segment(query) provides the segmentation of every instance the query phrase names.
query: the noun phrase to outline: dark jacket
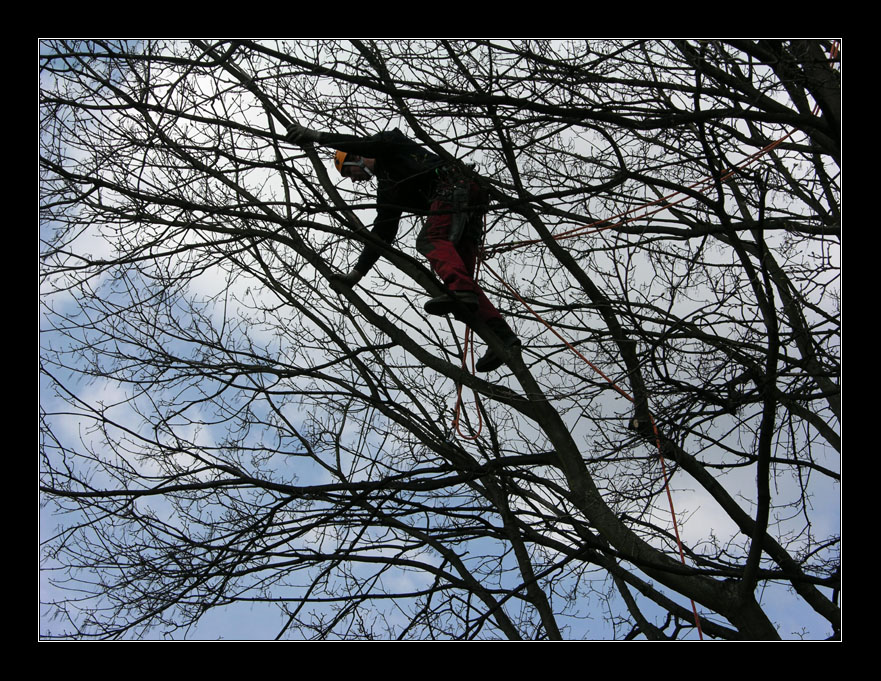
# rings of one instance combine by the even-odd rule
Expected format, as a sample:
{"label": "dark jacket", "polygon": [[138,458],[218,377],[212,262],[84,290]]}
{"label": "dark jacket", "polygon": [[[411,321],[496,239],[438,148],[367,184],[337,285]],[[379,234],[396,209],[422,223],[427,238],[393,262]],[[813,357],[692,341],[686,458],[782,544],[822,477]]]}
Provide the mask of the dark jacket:
{"label": "dark jacket", "polygon": [[[364,138],[345,134],[323,133],[320,141],[321,145],[375,160],[374,172],[378,183],[376,202],[377,206],[377,216],[371,231],[376,236],[391,245],[397,235],[401,216],[404,210],[413,213],[428,213],[435,193],[438,178],[437,169],[444,165],[444,161],[395,129]],[[365,275],[378,259],[380,253],[368,246],[363,251],[354,268]]]}

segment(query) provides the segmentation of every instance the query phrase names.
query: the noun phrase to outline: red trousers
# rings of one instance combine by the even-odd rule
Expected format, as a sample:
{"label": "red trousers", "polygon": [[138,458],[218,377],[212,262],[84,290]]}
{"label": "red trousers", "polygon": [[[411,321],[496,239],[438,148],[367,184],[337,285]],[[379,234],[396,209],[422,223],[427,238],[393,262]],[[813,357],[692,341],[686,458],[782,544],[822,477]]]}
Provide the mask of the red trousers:
{"label": "red trousers", "polygon": [[464,228],[457,226],[462,232],[458,235],[450,235],[454,225],[454,207],[448,192],[440,191],[431,204],[431,213],[417,238],[416,249],[428,259],[434,271],[451,291],[470,291],[477,294],[479,302],[477,317],[485,322],[495,318],[502,318],[500,314],[474,280],[475,267],[477,259],[482,228],[482,216],[476,213],[469,216]]}

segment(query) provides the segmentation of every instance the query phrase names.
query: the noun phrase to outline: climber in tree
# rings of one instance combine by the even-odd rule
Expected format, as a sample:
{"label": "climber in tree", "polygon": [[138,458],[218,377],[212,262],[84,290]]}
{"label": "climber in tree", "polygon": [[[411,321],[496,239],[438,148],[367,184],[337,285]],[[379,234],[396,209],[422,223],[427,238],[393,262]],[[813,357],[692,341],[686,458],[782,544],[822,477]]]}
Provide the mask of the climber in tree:
{"label": "climber in tree", "polygon": [[[464,321],[475,318],[484,322],[499,338],[507,350],[520,345],[520,341],[474,280],[474,270],[482,235],[482,217],[487,201],[486,193],[476,182],[467,178],[457,165],[445,162],[396,130],[364,137],[311,130],[295,123],[288,127],[287,140],[297,144],[316,144],[337,150],[333,163],[340,173],[356,182],[377,179],[377,217],[372,229],[374,235],[390,245],[395,239],[403,209],[427,216],[416,242],[417,250],[425,256],[450,293],[429,300],[424,306],[426,312],[441,316],[452,313]],[[339,282],[350,287],[356,285],[378,260],[379,252],[367,244],[350,272],[337,278]],[[490,349],[476,364],[477,371],[488,372],[500,367],[505,360]]]}

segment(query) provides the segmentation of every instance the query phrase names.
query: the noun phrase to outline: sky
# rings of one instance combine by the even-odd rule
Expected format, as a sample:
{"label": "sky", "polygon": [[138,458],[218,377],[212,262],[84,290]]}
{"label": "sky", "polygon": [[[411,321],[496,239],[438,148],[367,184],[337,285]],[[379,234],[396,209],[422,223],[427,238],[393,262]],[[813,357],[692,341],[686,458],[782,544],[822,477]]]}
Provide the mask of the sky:
{"label": "sky", "polygon": [[[238,607],[229,611],[212,612],[188,635],[192,638],[212,640],[221,636],[230,639],[262,639],[274,636],[282,624],[278,613],[271,608],[252,608]],[[683,520],[681,530],[686,540],[695,536],[705,536],[708,527],[720,532],[727,523],[713,501],[682,476],[678,476],[674,482],[674,500],[677,512]],[[767,597],[781,603],[779,611],[775,613],[775,619],[780,618],[782,635],[798,631],[802,625],[813,617],[810,613],[793,612],[787,600],[774,593]],[[95,380],[82,388],[94,401],[109,404],[123,401],[116,387],[103,380]],[[209,295],[227,287],[228,283],[223,273],[212,269],[194,281],[193,293]],[[831,525],[836,526],[838,517],[838,494],[834,488],[815,500],[816,505],[828,504],[815,516],[820,519],[828,518]],[[85,232],[76,246],[94,253],[106,252],[110,244],[97,234]],[[44,382],[41,391],[41,404],[47,408],[52,408],[54,401]],[[70,429],[69,437],[79,437],[81,424],[69,420],[66,424]],[[53,520],[44,513],[41,517],[41,526],[44,532],[50,531]],[[754,482],[744,470],[742,489],[752,490]],[[244,289],[249,288],[249,282],[243,279],[236,283],[237,293],[244,296]],[[40,626],[52,631],[56,624],[43,620]],[[48,590],[43,572],[42,579],[43,592]],[[345,265],[354,261],[350,252]],[[56,297],[56,305],[66,302]],[[42,225],[44,230],[52,225]]]}

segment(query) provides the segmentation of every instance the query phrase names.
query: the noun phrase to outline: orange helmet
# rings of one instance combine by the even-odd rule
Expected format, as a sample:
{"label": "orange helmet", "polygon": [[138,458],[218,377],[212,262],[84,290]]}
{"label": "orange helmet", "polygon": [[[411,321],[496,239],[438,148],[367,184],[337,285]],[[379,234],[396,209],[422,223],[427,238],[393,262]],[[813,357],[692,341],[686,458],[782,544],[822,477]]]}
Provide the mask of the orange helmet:
{"label": "orange helmet", "polygon": [[[356,154],[350,154],[349,152],[337,151],[334,157],[334,164],[337,170],[342,174],[342,168],[346,166],[356,166],[362,169],[368,178],[374,177],[374,171],[365,163],[364,159]],[[348,160],[350,156],[354,159],[352,160]]]}
{"label": "orange helmet", "polygon": [[342,168],[344,164],[345,160],[349,153],[341,151],[336,151],[334,158],[334,164],[338,172],[342,173]]}

